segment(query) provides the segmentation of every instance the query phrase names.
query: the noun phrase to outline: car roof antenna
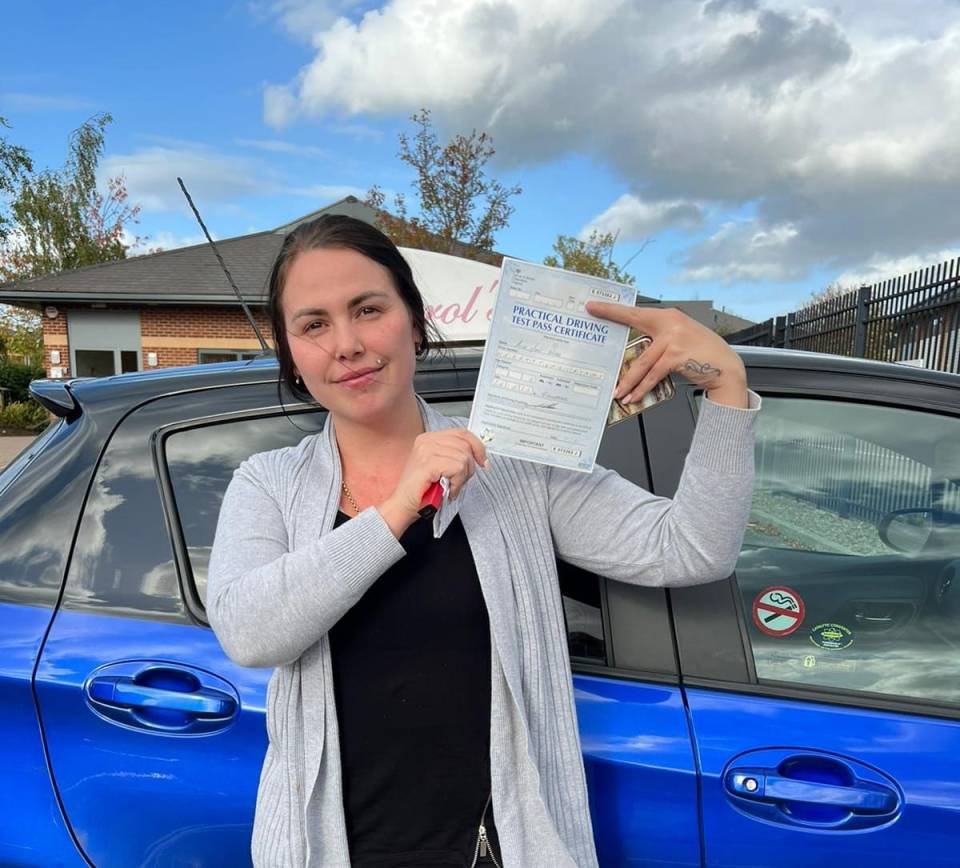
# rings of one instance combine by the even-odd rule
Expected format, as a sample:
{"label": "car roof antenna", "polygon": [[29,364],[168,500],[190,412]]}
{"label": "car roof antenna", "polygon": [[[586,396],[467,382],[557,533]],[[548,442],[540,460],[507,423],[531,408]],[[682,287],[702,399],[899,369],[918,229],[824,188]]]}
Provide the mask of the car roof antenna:
{"label": "car roof antenna", "polygon": [[271,353],[272,351],[264,339],[253,317],[249,308],[241,294],[215,243],[209,233],[182,179],[178,176],[177,181],[218,261],[226,276],[229,283],[236,295],[241,307],[258,339],[263,353]]}

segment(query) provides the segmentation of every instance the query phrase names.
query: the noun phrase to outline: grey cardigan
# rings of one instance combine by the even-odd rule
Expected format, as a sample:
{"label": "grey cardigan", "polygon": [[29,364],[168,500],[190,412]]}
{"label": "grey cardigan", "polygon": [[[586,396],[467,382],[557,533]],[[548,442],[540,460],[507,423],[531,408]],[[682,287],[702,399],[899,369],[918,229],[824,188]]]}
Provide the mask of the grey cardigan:
{"label": "grey cardigan", "polygon": [[[491,721],[491,787],[504,864],[509,868],[593,868],[597,865],[578,734],[556,557],[616,580],[657,587],[703,583],[727,577],[734,568],[750,508],[753,473],[753,426],[760,399],[751,391],[751,409],[736,409],[704,400],[675,498],[658,498],[602,467],[587,475],[491,455],[490,470],[478,470],[457,501],[490,617],[492,654]],[[340,462],[330,421],[323,432],[304,438],[297,446],[254,455],[238,467],[224,497],[209,567],[207,610],[211,624],[228,656],[242,666],[276,667],[268,687],[266,718],[269,741],[259,786],[252,844],[253,862],[259,866],[350,866],[342,803],[337,726],[327,631],[405,551],[373,507],[332,530],[340,498]],[[420,403],[427,429],[434,430],[461,424]]]}

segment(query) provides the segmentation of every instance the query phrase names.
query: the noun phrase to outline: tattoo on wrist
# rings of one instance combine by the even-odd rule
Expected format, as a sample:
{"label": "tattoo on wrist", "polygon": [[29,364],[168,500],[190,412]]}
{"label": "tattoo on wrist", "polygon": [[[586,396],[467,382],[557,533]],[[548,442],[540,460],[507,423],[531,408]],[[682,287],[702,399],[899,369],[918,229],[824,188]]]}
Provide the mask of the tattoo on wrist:
{"label": "tattoo on wrist", "polygon": [[696,379],[708,377],[713,377],[722,374],[720,370],[704,362],[699,362],[693,359],[689,359],[683,366],[682,373],[690,379]]}

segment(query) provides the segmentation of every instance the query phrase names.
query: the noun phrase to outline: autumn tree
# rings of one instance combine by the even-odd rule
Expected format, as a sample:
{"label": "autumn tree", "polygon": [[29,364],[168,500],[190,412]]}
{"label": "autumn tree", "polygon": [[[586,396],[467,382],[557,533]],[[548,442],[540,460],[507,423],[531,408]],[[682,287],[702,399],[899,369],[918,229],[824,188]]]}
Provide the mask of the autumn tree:
{"label": "autumn tree", "polygon": [[20,364],[38,366],[42,364],[43,356],[43,343],[42,324],[39,314],[0,304],[0,359]]}
{"label": "autumn tree", "polygon": [[822,289],[811,294],[809,298],[802,304],[802,309],[809,308],[846,295],[856,291],[857,287],[844,285],[837,281],[829,284]]}
{"label": "autumn tree", "polygon": [[630,285],[635,284],[635,278],[620,267],[613,261],[613,250],[617,237],[613,232],[602,233],[594,229],[586,240],[566,235],[559,235],[553,246],[554,253],[545,257],[543,261],[547,265],[603,278]]}
{"label": "autumn tree", "polygon": [[108,179],[104,193],[98,190],[96,172],[103,151],[106,128],[113,118],[103,112],[87,121],[70,135],[66,164],[59,170],[48,169],[37,173],[23,169],[13,183],[12,195],[8,207],[9,230],[0,248],[0,281],[26,279],[89,265],[125,258],[128,247],[140,239],[127,239],[125,231],[129,224],[138,222],[139,206],[131,206],[122,176]]}
{"label": "autumn tree", "polygon": [[447,253],[462,252],[464,246],[477,251],[493,251],[496,233],[506,227],[514,210],[510,200],[522,192],[519,186],[507,187],[487,175],[486,168],[495,151],[492,138],[485,132],[472,131],[469,135],[457,134],[447,144],[440,144],[428,109],[423,109],[411,117],[417,129],[413,136],[401,132],[398,157],[417,173],[412,184],[417,196],[417,214],[412,214],[402,192],[394,198],[392,214],[384,210],[385,195],[378,186],[371,187],[366,202],[380,212],[380,227],[399,245]]}
{"label": "autumn tree", "polygon": [[[23,147],[14,145],[9,142],[6,136],[1,136],[0,141],[0,197],[6,198],[14,192],[18,183],[24,175],[32,172],[33,168],[28,152]],[[0,210],[0,242],[6,237],[9,226],[9,222],[3,210]],[[6,118],[0,116],[0,128],[11,128]]]}

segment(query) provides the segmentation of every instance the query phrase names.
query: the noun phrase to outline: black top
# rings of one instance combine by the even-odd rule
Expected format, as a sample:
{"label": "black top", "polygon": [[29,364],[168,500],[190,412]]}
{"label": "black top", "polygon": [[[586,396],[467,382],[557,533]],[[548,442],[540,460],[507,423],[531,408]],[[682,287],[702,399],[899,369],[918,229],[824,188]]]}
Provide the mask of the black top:
{"label": "black top", "polygon": [[[346,823],[352,865],[359,868],[399,868],[405,866],[470,866],[473,860],[480,820],[490,792],[489,736],[491,679],[489,622],[470,548],[458,516],[438,541],[433,538],[431,520],[418,520],[399,540],[408,554],[383,574],[329,632],[339,729]],[[492,811],[488,811],[486,826],[490,834]],[[349,519],[339,512],[337,526]]]}

